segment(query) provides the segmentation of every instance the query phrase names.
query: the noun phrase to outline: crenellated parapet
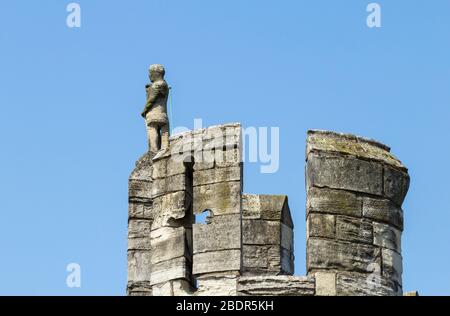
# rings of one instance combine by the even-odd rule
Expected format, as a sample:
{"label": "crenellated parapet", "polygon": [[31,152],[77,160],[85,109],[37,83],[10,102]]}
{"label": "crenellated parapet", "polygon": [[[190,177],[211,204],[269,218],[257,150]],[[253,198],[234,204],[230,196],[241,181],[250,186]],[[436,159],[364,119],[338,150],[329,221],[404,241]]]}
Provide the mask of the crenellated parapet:
{"label": "crenellated parapet", "polygon": [[[409,187],[408,170],[390,152],[388,147],[375,141],[351,135],[322,131],[309,131],[306,152],[306,176],[307,198],[306,216],[307,234],[307,276],[294,276],[294,227],[287,196],[247,194],[243,193],[242,133],[240,124],[231,123],[187,132],[170,137],[168,146],[156,152],[149,152],[139,159],[129,179],[128,266],[128,284],[127,291],[129,295],[301,295],[402,295],[402,281],[401,234],[403,230],[403,217],[402,204]],[[204,222],[198,219],[206,216]]]}

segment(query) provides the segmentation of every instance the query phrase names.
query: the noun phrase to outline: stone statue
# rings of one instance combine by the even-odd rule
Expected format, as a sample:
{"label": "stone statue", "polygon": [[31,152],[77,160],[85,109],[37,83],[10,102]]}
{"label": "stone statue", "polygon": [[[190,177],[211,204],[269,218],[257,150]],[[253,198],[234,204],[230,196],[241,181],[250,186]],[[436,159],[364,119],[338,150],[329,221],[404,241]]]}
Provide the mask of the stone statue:
{"label": "stone statue", "polygon": [[167,102],[169,94],[169,87],[166,81],[164,80],[165,70],[163,66],[158,64],[150,65],[149,72],[149,76],[151,83],[146,85],[147,101],[144,110],[141,115],[145,118],[147,129],[148,140],[149,146],[149,150],[154,153],[168,148],[169,140],[169,122],[167,114]]}

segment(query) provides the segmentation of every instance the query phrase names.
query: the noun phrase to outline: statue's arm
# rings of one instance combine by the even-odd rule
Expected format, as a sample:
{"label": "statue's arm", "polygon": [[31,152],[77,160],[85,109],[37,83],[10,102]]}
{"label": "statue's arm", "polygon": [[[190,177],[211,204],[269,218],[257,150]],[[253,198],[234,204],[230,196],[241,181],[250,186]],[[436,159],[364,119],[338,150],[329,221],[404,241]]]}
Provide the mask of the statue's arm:
{"label": "statue's arm", "polygon": [[168,89],[166,84],[154,84],[154,85],[147,88],[147,100],[145,108],[142,114],[144,118],[148,112],[151,108],[153,104],[157,99],[160,95],[166,96],[164,95],[167,93]]}
{"label": "statue's arm", "polygon": [[154,89],[158,87],[152,87],[151,85],[147,85],[146,88],[146,93],[147,97],[146,104],[144,110],[141,115],[141,116],[145,118],[146,115],[150,110],[152,106],[152,105],[156,100],[159,95],[159,93],[158,89]]}

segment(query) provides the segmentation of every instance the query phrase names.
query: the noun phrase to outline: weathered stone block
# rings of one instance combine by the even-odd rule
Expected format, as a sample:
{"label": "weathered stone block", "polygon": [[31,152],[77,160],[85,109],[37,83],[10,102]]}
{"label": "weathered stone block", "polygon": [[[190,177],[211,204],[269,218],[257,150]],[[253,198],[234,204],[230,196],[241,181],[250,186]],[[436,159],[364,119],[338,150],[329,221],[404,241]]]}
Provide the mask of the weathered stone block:
{"label": "weathered stone block", "polygon": [[151,248],[151,244],[150,237],[140,237],[138,238],[129,238],[128,241],[128,249],[131,250],[150,250]]}
{"label": "weathered stone block", "polygon": [[237,166],[241,165],[242,161],[241,153],[241,149],[242,148],[239,147],[235,148],[228,148],[225,150],[217,148],[216,147],[215,154],[215,163],[216,167],[221,168],[236,166]]}
{"label": "weathered stone block", "polygon": [[333,241],[314,238],[308,238],[307,266],[308,272],[317,272],[321,269],[334,269],[351,271],[370,272],[373,270],[372,265],[376,263],[380,264],[381,256],[379,248],[374,247],[370,245],[352,243],[340,241]]}
{"label": "weathered stone block", "polygon": [[194,254],[193,265],[193,270],[195,275],[203,274],[207,273],[227,271],[239,271],[241,268],[241,250],[224,250],[222,251],[210,252]]}
{"label": "weathered stone block", "polygon": [[332,190],[324,188],[314,188],[308,188],[307,203],[307,212],[313,212],[337,214],[360,217],[362,212],[362,200],[353,193],[340,190]]}
{"label": "weathered stone block", "polygon": [[354,242],[359,242],[371,244],[373,243],[373,228],[371,223],[366,220],[342,216],[336,216],[336,238],[342,240]]}
{"label": "weathered stone block", "polygon": [[240,295],[267,296],[312,296],[315,292],[315,283],[314,278],[287,276],[245,276],[238,279],[237,289]]}
{"label": "weathered stone block", "polygon": [[220,274],[214,276],[199,278],[198,281],[198,289],[195,294],[195,296],[237,296],[237,282],[238,278],[237,274]]}
{"label": "weathered stone block", "polygon": [[154,215],[152,211],[152,202],[143,203],[131,202],[129,203],[128,212],[128,216],[129,218],[142,219],[146,219],[150,220],[153,219]]}
{"label": "weathered stone block", "polygon": [[153,207],[155,215],[154,220],[152,226],[152,230],[164,227],[180,226],[180,220],[188,220],[186,217],[190,202],[191,196],[185,191],[179,191],[164,195],[154,198]]}
{"label": "weathered stone block", "polygon": [[322,214],[314,213],[310,213],[307,219],[307,237],[314,237],[335,238],[335,216],[333,215]]}
{"label": "weathered stone block", "polygon": [[374,245],[375,245],[397,251],[397,252],[401,253],[401,232],[397,229],[387,224],[384,224],[375,222],[373,223],[374,233]]}
{"label": "weathered stone block", "polygon": [[402,256],[398,253],[392,250],[388,249],[382,249],[382,266],[383,276],[389,279],[394,281],[400,285],[402,285],[402,275],[403,271]]}
{"label": "weathered stone block", "polygon": [[128,225],[128,237],[131,238],[148,237],[150,236],[151,226],[151,220],[141,219],[130,219]]}
{"label": "weathered stone block", "polygon": [[151,199],[152,183],[151,181],[131,180],[129,180],[129,198],[131,199],[135,198],[142,199]]}
{"label": "weathered stone block", "polygon": [[187,166],[185,161],[184,160],[174,159],[170,158],[172,159],[168,159],[167,164],[166,174],[167,176],[168,177],[176,175],[185,174],[187,171]]}
{"label": "weathered stone block", "polygon": [[136,167],[135,168],[132,172],[129,179],[132,180],[151,181],[152,173],[152,167],[153,161],[152,163],[153,154],[150,152],[148,152],[141,157],[140,157],[136,163]]}
{"label": "weathered stone block", "polygon": [[401,287],[378,275],[353,273],[338,273],[336,283],[337,295],[342,296],[396,296],[401,295],[402,291]]}
{"label": "weathered stone block", "polygon": [[409,175],[405,172],[400,171],[389,167],[384,167],[384,192],[385,196],[391,199],[396,204],[401,207],[405,198],[409,188],[410,180]]}
{"label": "weathered stone block", "polygon": [[260,195],[252,194],[243,194],[242,197],[242,218],[245,219],[261,219],[261,208]]}
{"label": "weathered stone block", "polygon": [[247,245],[243,244],[243,262],[244,270],[266,270],[268,267],[268,247],[264,246],[251,245]]}
{"label": "weathered stone block", "polygon": [[243,240],[243,244],[264,245],[281,245],[281,223],[276,221],[254,220],[242,220]]}
{"label": "weathered stone block", "polygon": [[397,207],[394,203],[389,200],[385,199],[378,199],[365,197],[363,200],[363,216],[367,218],[376,220],[384,222],[393,225],[403,231],[403,212],[401,208]]}
{"label": "weathered stone block", "polygon": [[215,216],[212,223],[208,224],[193,224],[194,254],[198,253],[216,251],[231,249],[241,249],[241,231],[240,214],[233,215]]}
{"label": "weathered stone block", "polygon": [[155,179],[151,188],[151,198],[155,198],[162,195],[178,191],[186,190],[190,185],[186,182],[187,178],[184,174],[176,175],[164,178],[159,179]]}
{"label": "weathered stone block", "polygon": [[189,269],[189,265],[188,260],[184,257],[181,257],[165,261],[154,264],[152,264],[151,269],[151,276],[150,281],[151,285],[162,283],[172,280],[178,279],[182,279],[191,280],[191,275]]}
{"label": "weathered stone block", "polygon": [[235,167],[221,168],[216,168],[203,170],[199,170],[194,172],[194,186],[210,184],[222,182],[233,181],[241,181],[241,170],[242,170],[240,166]]}
{"label": "weathered stone block", "polygon": [[159,284],[153,285],[152,290],[154,296],[185,296],[192,295],[193,290],[189,282],[180,278],[179,280],[174,280]]}
{"label": "weathered stone block", "polygon": [[193,206],[195,214],[199,214],[207,210],[211,210],[214,215],[221,215],[240,214],[241,194],[241,182],[223,182],[221,183],[212,184],[194,187],[193,193],[194,197]]}
{"label": "weathered stone block", "polygon": [[244,194],[242,197],[242,203],[243,215],[242,215],[244,219],[261,219],[268,220],[279,221],[293,229],[293,225],[286,195],[264,195]]}
{"label": "weathered stone block", "polygon": [[128,282],[127,287],[127,295],[130,296],[152,296],[152,288],[149,281],[143,281],[139,282]]}
{"label": "weathered stone block", "polygon": [[128,282],[137,282],[150,281],[150,258],[151,256],[150,251],[132,250],[128,250]]}
{"label": "weathered stone block", "polygon": [[336,294],[336,273],[330,272],[318,272],[314,274],[314,275],[316,283],[316,290],[315,295],[320,296],[335,296]]}
{"label": "weathered stone block", "polygon": [[334,188],[335,189],[342,189],[382,196],[383,174],[383,168],[381,164],[376,162],[370,162],[354,158],[326,155],[309,154],[307,164],[307,174],[309,186]]}
{"label": "weathered stone block", "polygon": [[152,254],[151,263],[153,264],[184,256],[188,257],[188,246],[186,241],[188,237],[184,227],[179,227],[177,228],[162,228],[151,232],[151,238]]}
{"label": "weathered stone block", "polygon": [[163,158],[165,159],[161,159],[154,161],[153,160],[152,177],[153,180],[158,179],[165,178],[167,175],[167,161],[171,158]]}

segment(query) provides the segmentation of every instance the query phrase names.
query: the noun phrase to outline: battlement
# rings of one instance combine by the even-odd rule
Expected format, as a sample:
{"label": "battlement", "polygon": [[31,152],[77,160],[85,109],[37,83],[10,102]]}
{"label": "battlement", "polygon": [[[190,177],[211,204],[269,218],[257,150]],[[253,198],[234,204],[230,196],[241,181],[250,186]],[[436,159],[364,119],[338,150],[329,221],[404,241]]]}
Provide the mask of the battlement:
{"label": "battlement", "polygon": [[[403,223],[402,204],[409,186],[408,170],[390,152],[390,148],[375,141],[355,136],[324,131],[309,131],[306,152],[307,170],[307,276],[300,277],[294,276],[294,229],[287,196],[243,194],[242,131],[240,124],[232,123],[187,132],[170,137],[168,146],[157,152],[150,151],[138,160],[129,180],[128,295],[349,295],[358,294],[381,295],[402,295],[402,268],[400,240]],[[204,213],[208,214],[205,222],[196,222],[196,217]]]}

